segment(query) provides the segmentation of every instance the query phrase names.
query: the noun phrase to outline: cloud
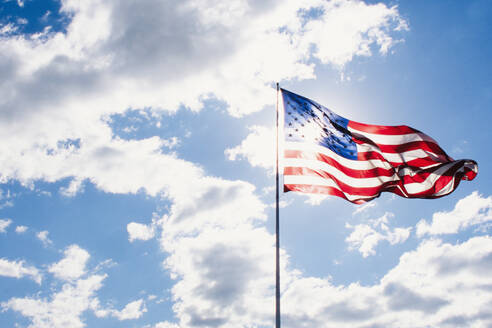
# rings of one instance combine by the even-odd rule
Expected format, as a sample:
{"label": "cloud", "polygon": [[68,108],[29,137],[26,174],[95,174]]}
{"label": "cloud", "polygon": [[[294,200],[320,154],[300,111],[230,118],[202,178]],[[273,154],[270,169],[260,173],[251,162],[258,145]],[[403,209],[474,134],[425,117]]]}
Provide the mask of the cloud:
{"label": "cloud", "polygon": [[481,225],[486,223],[492,221],[492,196],[484,197],[476,191],[475,192],[458,201],[453,210],[448,212],[440,212],[434,213],[432,220],[430,224],[425,220],[420,220],[416,227],[417,236],[421,237],[427,234],[431,235],[452,234],[457,233],[462,230],[474,225]]}
{"label": "cloud", "polygon": [[64,258],[58,262],[51,265],[48,269],[48,271],[58,278],[64,280],[73,280],[79,278],[86,273],[85,267],[88,260],[90,256],[88,252],[77,245],[70,245],[64,252]]}
{"label": "cloud", "polygon": [[[200,175],[200,170],[170,154],[163,153],[162,148],[174,146],[169,141],[155,137],[139,140],[122,140],[114,136],[107,118],[114,114],[123,114],[129,109],[148,108],[155,116],[164,111],[174,112],[183,106],[195,111],[203,108],[203,101],[211,97],[224,101],[231,116],[240,116],[260,110],[274,100],[273,81],[314,78],[315,57],[324,63],[340,66],[359,55],[369,55],[368,46],[379,48],[381,53],[397,42],[393,37],[404,23],[395,6],[390,8],[382,4],[372,5],[357,1],[286,1],[281,4],[273,1],[257,2],[182,1],[177,3],[123,1],[116,4],[97,0],[83,1],[63,0],[61,4],[61,15],[71,18],[65,33],[46,31],[40,34],[7,36],[0,40],[0,69],[4,78],[0,86],[0,151],[10,154],[9,159],[0,160],[3,181],[17,180],[26,186],[38,179],[52,182],[67,178],[74,179],[60,192],[73,197],[86,179],[103,191],[117,193],[134,193],[142,189],[150,195],[167,192],[178,181],[195,181],[186,174]],[[169,167],[169,172],[154,174],[163,167]],[[316,17],[309,14],[315,8],[320,12]],[[70,140],[79,140],[78,145],[71,144]],[[268,165],[259,157],[259,165]]]}
{"label": "cloud", "polygon": [[353,215],[359,214],[367,211],[371,208],[377,206],[377,202],[373,200],[373,201],[365,203],[361,205],[357,205],[355,206],[355,210],[353,213]]}
{"label": "cloud", "polygon": [[14,205],[12,198],[13,198],[17,195],[11,193],[10,190],[7,190],[7,192],[4,192],[4,190],[0,190],[0,208],[11,207]]}
{"label": "cloud", "polygon": [[[492,253],[492,240],[488,237],[475,237],[461,244],[454,245],[435,240],[422,242],[416,250],[405,253],[400,257],[399,263],[374,285],[364,286],[354,283],[347,286],[331,284],[329,280],[309,277],[300,277],[287,286],[283,293],[283,324],[287,327],[353,327],[357,328],[368,327],[442,327],[445,323],[462,321],[462,326],[486,326],[492,323],[488,306],[492,300],[491,291],[484,286],[490,286],[491,280],[490,275],[492,268],[487,262]],[[462,264],[447,272],[442,270],[456,259]]]}
{"label": "cloud", "polygon": [[25,266],[24,261],[10,261],[4,258],[0,258],[0,276],[12,277],[18,279],[26,276],[30,278],[39,284],[41,283],[42,276],[38,269],[32,266]]}
{"label": "cloud", "polygon": [[20,313],[21,315],[30,319],[32,323],[29,327],[44,328],[64,328],[68,327],[79,328],[86,326],[80,316],[90,308],[91,303],[95,298],[95,294],[102,286],[102,282],[106,277],[106,275],[93,275],[83,279],[77,280],[76,282],[64,284],[60,291],[53,293],[49,299],[35,297],[13,298],[0,304],[4,311],[9,309]]}
{"label": "cloud", "polygon": [[22,225],[20,226],[16,226],[15,231],[16,233],[20,234],[25,233],[28,229],[28,227],[26,226],[22,226]]}
{"label": "cloud", "polygon": [[303,41],[311,43],[316,47],[313,55],[323,63],[331,63],[337,66],[342,66],[352,60],[354,56],[371,56],[370,44],[378,44],[380,54],[386,54],[395,41],[386,31],[392,23],[397,23],[395,29],[404,30],[408,28],[405,21],[399,17],[396,6],[389,8],[381,3],[370,6],[361,1],[326,1],[320,5],[324,13],[319,18],[308,21],[304,27],[305,32],[303,36]]}
{"label": "cloud", "polygon": [[64,187],[60,188],[60,192],[63,196],[68,197],[73,197],[78,193],[82,191],[83,191],[83,180],[79,178],[74,178],[76,179],[72,179],[67,187]]}
{"label": "cloud", "polygon": [[140,318],[143,314],[143,313],[147,312],[147,308],[146,308],[143,300],[141,299],[128,303],[121,311],[113,311],[112,315],[121,321],[125,320],[136,319]]}
{"label": "cloud", "polygon": [[42,242],[44,247],[46,247],[50,245],[52,245],[52,241],[50,240],[48,236],[49,232],[47,231],[41,231],[36,234],[36,237]]}
{"label": "cloud", "polygon": [[[32,321],[29,327],[44,328],[64,328],[69,327],[78,328],[85,327],[83,314],[88,311],[92,311],[96,317],[101,318],[111,316],[121,320],[139,319],[147,310],[142,299],[128,303],[122,310],[116,310],[109,306],[101,306],[96,292],[103,287],[103,281],[107,278],[107,274],[89,274],[85,266],[91,254],[77,245],[70,245],[64,252],[64,258],[58,262],[49,265],[47,271],[63,281],[63,285],[58,289],[56,284],[50,287],[51,296],[42,298],[39,292],[36,296],[20,297],[14,297],[0,304],[2,311],[11,310],[18,312]],[[28,276],[40,284],[42,276],[36,268],[25,266],[23,261],[13,262],[0,258],[0,275],[19,278]],[[110,259],[97,265],[90,272],[97,272],[103,267],[107,267],[113,263]]]}
{"label": "cloud", "polygon": [[393,245],[405,242],[408,238],[410,234],[411,228],[397,228],[391,229],[388,227],[389,219],[395,215],[391,213],[386,213],[381,217],[374,220],[370,220],[368,224],[360,224],[353,226],[346,223],[346,227],[353,230],[350,235],[346,239],[346,241],[349,245],[349,249],[356,249],[365,257],[376,254],[375,249],[380,242],[386,240],[392,245]]}
{"label": "cloud", "polygon": [[0,233],[5,233],[7,228],[12,222],[12,220],[10,219],[0,219]]}
{"label": "cloud", "polygon": [[259,126],[254,126],[249,128],[251,132],[241,143],[241,144],[233,148],[226,149],[225,152],[229,160],[233,161],[242,158],[246,159],[254,167],[260,167],[268,169],[274,168],[275,164],[275,156],[276,152],[275,147],[275,129]]}
{"label": "cloud", "polygon": [[305,203],[313,206],[317,206],[321,204],[324,201],[330,198],[329,196],[320,194],[305,194],[307,195],[302,195],[304,196],[308,199],[305,200]]}
{"label": "cloud", "polygon": [[129,241],[132,242],[135,240],[143,240],[145,241],[153,238],[155,233],[155,230],[153,225],[151,226],[134,222],[132,222],[127,225],[127,230],[129,237]]}
{"label": "cloud", "polygon": [[[262,109],[275,100],[272,82],[315,78],[315,68],[320,61],[340,69],[355,56],[368,56],[372,47],[383,53],[397,41],[393,36],[404,24],[396,8],[353,1],[288,0],[281,3],[270,1],[187,1],[173,2],[151,1],[123,1],[117,2],[63,0],[61,13],[72,18],[65,33],[46,32],[30,36],[5,37],[0,40],[0,70],[4,78],[0,84],[0,151],[10,154],[9,159],[0,159],[2,181],[16,180],[27,186],[37,180],[52,182],[67,178],[73,179],[65,190],[70,193],[77,192],[80,181],[88,181],[101,190],[112,193],[131,193],[144,192],[152,196],[162,195],[171,201],[170,213],[162,218],[161,248],[168,254],[165,265],[176,282],[172,290],[175,303],[173,308],[181,326],[240,326],[267,325],[271,323],[274,238],[266,229],[257,224],[266,220],[265,205],[257,197],[254,186],[243,181],[232,181],[206,176],[202,168],[163,150],[170,142],[158,137],[124,141],[113,134],[108,117],[131,109],[148,108],[156,115],[177,110],[183,106],[198,112],[206,99],[215,98],[225,102],[229,114],[239,117]],[[82,314],[90,308],[98,316],[108,316],[112,310],[99,307],[95,293],[101,286],[105,276],[95,275],[82,279],[81,270],[71,275],[62,269],[53,271],[63,277],[74,277],[49,299],[15,298],[1,305],[31,318],[34,327],[83,327]],[[282,251],[283,284],[285,288],[302,276],[296,270],[287,268],[287,255]],[[364,303],[353,308],[364,318],[372,313]],[[247,149],[239,147],[236,156],[251,156]],[[37,237],[48,243],[48,231],[43,231]],[[340,301],[331,305],[335,310],[345,303]],[[260,155],[257,165],[267,165]],[[133,313],[144,312],[141,304]],[[74,265],[83,261],[66,260]],[[310,15],[315,9],[320,15]],[[310,308],[300,308],[307,314]]]}
{"label": "cloud", "polygon": [[174,323],[171,323],[167,321],[163,321],[151,326],[146,326],[143,328],[180,328],[180,326]]}

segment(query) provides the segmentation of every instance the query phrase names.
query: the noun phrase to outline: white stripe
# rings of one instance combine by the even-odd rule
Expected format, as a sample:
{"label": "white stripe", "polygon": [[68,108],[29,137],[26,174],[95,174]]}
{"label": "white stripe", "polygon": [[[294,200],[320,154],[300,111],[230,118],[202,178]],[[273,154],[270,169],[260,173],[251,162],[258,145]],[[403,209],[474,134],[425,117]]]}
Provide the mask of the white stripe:
{"label": "white stripe", "polygon": [[405,189],[408,194],[415,194],[423,192],[428,190],[432,188],[438,179],[451,168],[457,163],[451,162],[444,165],[436,170],[431,174],[422,182],[417,182],[404,184]]}
{"label": "white stripe", "polygon": [[421,149],[416,149],[398,153],[392,153],[382,152],[379,148],[375,146],[370,144],[365,143],[363,144],[357,144],[357,148],[358,152],[376,152],[380,154],[387,160],[391,162],[402,163],[408,162],[415,159],[430,157],[433,160],[438,162],[447,161],[446,157]]}
{"label": "white stripe", "polygon": [[322,154],[332,158],[342,165],[348,168],[356,170],[366,170],[378,167],[386,169],[392,169],[391,165],[385,161],[377,159],[363,161],[357,160],[353,160],[345,158],[339,155],[332,151],[328,148],[324,147],[314,144],[298,142],[285,142],[284,147],[285,150],[290,150],[303,151]]}
{"label": "white stripe", "polygon": [[321,170],[326,172],[330,174],[342,182],[355,188],[364,187],[378,187],[384,183],[390,181],[395,181],[399,180],[399,176],[395,174],[389,177],[385,176],[373,177],[361,178],[357,178],[351,177],[334,167],[321,161],[315,160],[311,160],[292,158],[288,158],[290,159],[285,159],[284,164],[285,167],[303,167],[315,170]]}
{"label": "white stripe", "polygon": [[378,144],[387,145],[398,145],[403,144],[414,141],[424,141],[431,142],[437,144],[435,140],[428,136],[423,133],[413,133],[397,135],[387,135],[370,133],[358,130],[353,128],[349,126],[348,129],[351,133],[361,135],[369,139]]}
{"label": "white stripe", "polygon": [[[390,163],[380,159],[362,160],[354,160],[348,159],[337,154],[328,148],[316,144],[299,142],[284,142],[284,150],[306,151],[304,152],[319,153],[325,155],[334,159],[341,165],[354,170],[367,170],[375,168],[380,168],[389,169],[393,168]],[[387,161],[402,163],[415,159],[429,157],[432,155],[420,150],[415,150],[402,153],[403,155],[391,153],[383,153],[378,150],[376,151],[381,154]],[[367,144],[357,145],[358,151],[364,152],[368,151],[366,147],[359,150],[360,146],[365,147]],[[427,168],[440,164],[436,163],[420,168]],[[434,160],[440,161],[437,157]]]}
{"label": "white stripe", "polygon": [[[450,169],[456,163],[449,163],[444,165],[431,174],[422,182],[417,182],[404,184],[403,189],[404,187],[403,193],[409,195],[422,193],[432,188],[440,177]],[[296,175],[284,175],[284,184],[304,184],[335,187],[342,191],[338,185],[333,180],[320,177]],[[382,184],[372,184],[370,180],[375,178],[368,178],[366,179],[353,179],[357,185],[355,186],[343,180],[347,184],[352,188],[369,187],[377,187]],[[437,192],[431,195],[439,196],[448,194],[454,190],[454,183],[448,183],[447,185]],[[395,181],[399,178],[393,178],[393,180],[389,179],[386,181]],[[450,181],[453,182],[454,178]]]}
{"label": "white stripe", "polygon": [[287,176],[284,176],[284,184],[287,185],[293,184],[296,185],[302,185],[321,186],[332,187],[340,191],[350,200],[354,200],[363,198],[364,199],[373,198],[375,196],[366,196],[351,194],[345,192],[332,180],[306,176],[296,176],[291,175]]}

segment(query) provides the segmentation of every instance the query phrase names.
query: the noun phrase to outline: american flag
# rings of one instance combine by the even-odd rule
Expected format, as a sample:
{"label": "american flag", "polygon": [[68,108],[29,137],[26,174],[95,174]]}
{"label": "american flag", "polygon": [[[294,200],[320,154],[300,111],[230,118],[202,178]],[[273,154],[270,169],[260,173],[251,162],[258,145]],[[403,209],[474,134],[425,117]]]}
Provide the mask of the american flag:
{"label": "american flag", "polygon": [[284,155],[283,159],[284,173],[284,191],[295,191],[299,192],[332,195],[344,198],[352,203],[362,203],[378,197],[384,191],[394,193],[405,198],[438,198],[451,193],[458,185],[461,180],[473,180],[478,171],[477,163],[472,160],[454,160],[443,151],[434,139],[419,131],[407,126],[383,126],[363,124],[349,120],[336,114],[327,108],[309,99],[281,88],[284,110]]}

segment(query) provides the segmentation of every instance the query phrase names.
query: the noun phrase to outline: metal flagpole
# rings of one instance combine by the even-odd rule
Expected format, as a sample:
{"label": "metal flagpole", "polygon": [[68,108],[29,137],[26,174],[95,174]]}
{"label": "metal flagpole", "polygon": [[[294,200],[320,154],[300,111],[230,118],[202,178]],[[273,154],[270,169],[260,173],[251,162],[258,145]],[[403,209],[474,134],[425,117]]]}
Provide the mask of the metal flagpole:
{"label": "metal flagpole", "polygon": [[278,147],[279,131],[279,110],[278,106],[279,98],[279,83],[276,83],[277,92],[276,109],[276,323],[275,327],[280,328],[280,276],[279,253],[279,151]]}

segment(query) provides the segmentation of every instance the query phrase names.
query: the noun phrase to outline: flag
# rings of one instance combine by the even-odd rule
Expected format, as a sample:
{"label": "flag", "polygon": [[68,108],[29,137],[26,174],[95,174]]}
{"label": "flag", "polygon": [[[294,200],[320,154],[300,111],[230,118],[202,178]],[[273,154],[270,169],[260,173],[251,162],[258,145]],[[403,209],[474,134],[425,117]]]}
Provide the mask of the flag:
{"label": "flag", "polygon": [[461,180],[473,180],[479,171],[476,161],[466,159],[454,160],[445,153],[434,139],[419,131],[407,126],[384,126],[364,124],[349,120],[336,114],[327,108],[309,99],[281,88],[284,110],[284,146],[283,166],[284,170],[284,192],[291,191],[339,196],[353,203],[363,203],[380,196],[381,192],[390,192],[406,198],[436,198],[444,196],[455,190]]}

